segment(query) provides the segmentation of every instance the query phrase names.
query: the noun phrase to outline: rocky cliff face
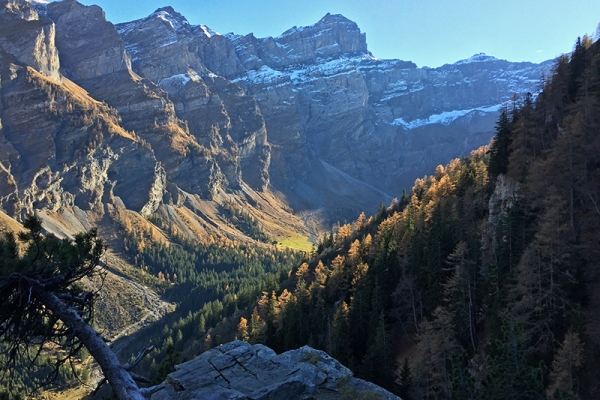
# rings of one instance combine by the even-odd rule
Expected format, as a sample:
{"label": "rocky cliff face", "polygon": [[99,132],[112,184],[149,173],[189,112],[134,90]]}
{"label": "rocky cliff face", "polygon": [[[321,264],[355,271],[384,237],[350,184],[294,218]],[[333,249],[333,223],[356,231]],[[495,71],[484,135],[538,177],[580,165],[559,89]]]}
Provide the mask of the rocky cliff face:
{"label": "rocky cliff face", "polygon": [[133,69],[139,74],[155,82],[169,94],[169,99],[173,102],[176,115],[187,122],[187,127],[198,143],[207,148],[213,153],[231,188],[238,189],[243,182],[258,190],[265,190],[269,182],[270,147],[268,143],[264,120],[253,97],[246,95],[239,86],[208,70],[197,50],[211,40],[212,34],[206,27],[192,27],[185,18],[170,7],[159,9],[148,18],[116,26],[127,45],[127,49],[133,60]]}
{"label": "rocky cliff face", "polygon": [[342,209],[353,215],[395,197],[417,177],[432,172],[435,166],[490,141],[497,110],[515,94],[536,90],[538,80],[551,64],[512,63],[481,55],[437,68],[418,68],[412,62],[376,59],[367,49],[366,38],[355,23],[339,15],[327,15],[311,27],[292,28],[275,38],[219,34],[202,25],[193,26],[171,7],[162,8],[143,19],[113,26],[98,6],[85,6],[73,0],[49,3],[20,0],[0,0],[0,57],[2,78],[0,90],[0,200],[2,209],[14,216],[37,209],[55,212],[66,209],[94,211],[102,217],[107,203],[148,215],[172,207],[190,207],[204,226],[220,226],[217,204],[230,196],[257,216],[275,222],[288,204],[297,212]]}
{"label": "rocky cliff face", "polygon": [[[292,187],[299,182],[315,187],[310,171],[323,162],[362,182],[366,182],[384,192],[394,195],[411,186],[415,177],[430,173],[436,166],[490,141],[498,110],[514,94],[521,95],[528,91],[536,92],[539,79],[550,68],[550,64],[511,63],[483,55],[435,69],[418,68],[412,63],[395,60],[380,60],[366,53],[340,53],[333,57],[315,59],[311,62],[289,68],[273,68],[265,64],[234,79],[256,98],[266,122],[270,142],[282,152],[280,170],[291,170],[288,176],[272,176],[274,186]],[[303,169],[293,169],[292,165],[303,165]]]}
{"label": "rocky cliff face", "polygon": [[[242,88],[240,98],[251,97],[253,101],[239,102],[226,110],[245,110],[246,115],[255,115],[252,110],[255,102],[264,121],[269,146],[257,153],[251,146],[241,153],[253,154],[246,163],[256,165],[256,159],[261,160],[262,182],[283,193],[296,209],[326,207],[371,208],[381,200],[387,200],[411,185],[416,177],[430,172],[438,165],[489,142],[499,108],[513,96],[537,90],[539,80],[552,64],[512,63],[482,54],[439,68],[418,68],[413,63],[397,60],[379,60],[368,53],[365,36],[356,24],[340,15],[327,15],[313,26],[290,29],[277,38],[257,38],[252,35],[221,35],[204,26],[191,26],[185,18],[169,7],[158,10],[148,18],[116,26],[133,58],[133,69],[141,75],[156,81],[172,95],[181,118],[189,121],[199,114],[197,109],[189,108],[190,99],[184,89],[190,81],[217,76]],[[253,140],[253,119],[244,118],[246,134],[233,139],[237,142],[264,143],[261,128],[258,141]],[[203,127],[198,132],[221,132],[224,125],[207,127],[205,122],[196,121],[191,126]],[[212,85],[206,90],[225,99],[221,89],[232,90],[224,83],[219,90]]]}
{"label": "rocky cliff face", "polygon": [[[262,195],[269,182],[270,147],[267,141],[263,118],[253,98],[244,94],[240,87],[198,65],[199,73],[188,66],[189,79],[186,85],[179,87],[177,78],[152,81],[133,71],[125,43],[98,6],[87,7],[73,0],[51,3],[3,0],[0,5],[0,207],[6,214],[19,218],[36,210],[58,234],[66,235],[95,226],[122,225],[134,215],[116,211],[127,210],[146,217],[158,210],[183,228],[193,223],[201,226],[183,230],[193,237],[205,237],[210,233],[242,238],[244,234],[226,226],[218,211],[218,202],[234,201],[263,223],[270,225],[283,214],[288,214],[293,230],[305,232],[300,222],[284,210],[286,206],[271,196]],[[178,206],[190,210],[191,219],[175,211]],[[285,229],[274,227],[278,235]]]}
{"label": "rocky cliff face", "polygon": [[205,352],[193,360],[177,366],[177,371],[169,375],[158,391],[153,394],[151,400],[190,399],[297,399],[338,399],[359,397],[392,400],[400,400],[398,397],[371,383],[352,377],[352,372],[324,352],[307,346],[278,355],[271,349],[262,345],[253,345],[240,341],[234,341]]}

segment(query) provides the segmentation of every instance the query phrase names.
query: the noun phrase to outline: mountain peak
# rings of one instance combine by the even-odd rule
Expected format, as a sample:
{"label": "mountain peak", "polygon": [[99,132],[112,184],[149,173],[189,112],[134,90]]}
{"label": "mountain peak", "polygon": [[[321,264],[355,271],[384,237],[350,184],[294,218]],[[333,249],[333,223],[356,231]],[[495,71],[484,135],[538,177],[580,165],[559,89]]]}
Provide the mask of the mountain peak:
{"label": "mountain peak", "polygon": [[354,21],[352,21],[341,14],[335,14],[327,13],[322,19],[318,21],[316,25],[334,24],[345,23],[350,23],[356,25],[358,29],[358,27]]}
{"label": "mountain peak", "polygon": [[190,25],[186,18],[182,15],[176,11],[170,5],[165,7],[159,8],[150,16],[153,17],[157,17],[171,23],[175,28],[179,25]]}
{"label": "mountain peak", "polygon": [[328,13],[316,23],[312,25],[304,26],[299,27],[295,26],[282,33],[280,37],[284,37],[297,32],[312,31],[317,32],[322,30],[327,27],[341,25],[350,25],[343,28],[349,31],[356,31],[360,33],[360,30],[357,24],[341,14],[334,14]]}
{"label": "mountain peak", "polygon": [[480,62],[487,62],[498,61],[497,57],[490,56],[482,52],[474,55],[471,57],[466,59],[460,60],[454,64],[456,64],[456,65],[473,63]]}
{"label": "mountain peak", "polygon": [[174,9],[172,6],[167,6],[159,8],[158,9],[153,12],[155,13],[166,12],[170,14],[178,14]]}
{"label": "mountain peak", "polygon": [[346,53],[367,53],[366,35],[361,32],[357,24],[340,14],[334,14],[328,13],[315,24],[303,27],[293,27],[274,39],[283,45],[289,45],[294,42],[297,42],[295,47],[302,49],[306,48],[306,44],[310,43],[319,56],[324,57],[328,57],[335,56]]}

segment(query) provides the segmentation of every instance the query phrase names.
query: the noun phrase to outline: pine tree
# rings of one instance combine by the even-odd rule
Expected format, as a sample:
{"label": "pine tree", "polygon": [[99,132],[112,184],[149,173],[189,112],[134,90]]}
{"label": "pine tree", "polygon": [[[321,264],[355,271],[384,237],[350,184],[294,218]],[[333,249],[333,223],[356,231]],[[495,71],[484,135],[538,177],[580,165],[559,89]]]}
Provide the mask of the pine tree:
{"label": "pine tree", "polygon": [[529,364],[525,352],[529,341],[521,335],[521,327],[512,319],[508,318],[504,321],[500,338],[494,342],[494,351],[495,355],[488,358],[489,371],[481,389],[481,397],[492,400],[515,399],[534,399],[543,398],[544,384],[543,380],[544,368],[543,363],[536,367]]}
{"label": "pine tree", "polygon": [[237,327],[238,331],[237,332],[237,338],[244,341],[249,341],[250,337],[248,331],[248,322],[246,318],[240,316],[240,320]]}
{"label": "pine tree", "polygon": [[349,332],[349,323],[348,318],[349,310],[348,305],[343,301],[338,307],[334,315],[333,326],[333,342],[332,355],[344,365],[351,365],[351,354]]}
{"label": "pine tree", "polygon": [[411,395],[413,384],[412,372],[407,358],[405,356],[403,364],[400,371],[399,384],[399,389],[398,393],[400,397],[404,400],[410,400],[412,399]]}
{"label": "pine tree", "polygon": [[489,168],[488,169],[490,177],[493,180],[500,174],[506,173],[508,169],[512,129],[511,128],[511,121],[508,110],[507,108],[502,108],[499,118],[496,124],[496,133],[492,141],[489,152],[490,154]]}
{"label": "pine tree", "polygon": [[476,288],[478,274],[475,268],[475,264],[468,257],[468,247],[466,243],[461,241],[457,245],[454,252],[448,258],[448,264],[452,266],[453,274],[444,285],[444,293],[448,308],[453,318],[454,325],[456,328],[458,338],[464,340],[470,347],[470,352],[475,352],[477,345],[477,336],[476,315],[479,309],[479,299]]}
{"label": "pine tree", "polygon": [[25,232],[19,234],[19,239],[26,245],[22,257],[16,250],[16,241],[10,233],[0,240],[0,337],[0,343],[5,346],[8,364],[3,366],[7,370],[19,359],[30,359],[33,365],[38,357],[47,350],[48,344],[61,346],[64,353],[56,352],[55,370],[50,375],[50,380],[58,375],[62,366],[70,360],[81,348],[86,347],[98,363],[118,399],[143,399],[142,393],[127,370],[97,332],[89,324],[93,316],[94,293],[84,290],[80,281],[98,274],[98,265],[105,248],[95,230],[75,235],[73,240],[58,238],[52,235],[42,236],[42,220],[36,216],[28,216],[24,222]]}

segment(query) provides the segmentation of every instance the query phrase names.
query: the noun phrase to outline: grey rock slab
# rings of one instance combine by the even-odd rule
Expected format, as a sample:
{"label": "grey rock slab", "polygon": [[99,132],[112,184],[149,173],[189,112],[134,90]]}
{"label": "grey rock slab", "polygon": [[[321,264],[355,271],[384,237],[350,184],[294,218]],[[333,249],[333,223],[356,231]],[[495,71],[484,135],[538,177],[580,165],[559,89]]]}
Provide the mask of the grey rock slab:
{"label": "grey rock slab", "polygon": [[326,353],[307,346],[278,355],[271,349],[262,345],[253,345],[240,341],[234,341],[203,353],[193,360],[177,366],[178,371],[170,374],[162,385],[162,389],[152,396],[152,400],[183,399],[242,399],[265,400],[320,398],[318,393],[336,391],[350,383],[352,388],[359,391],[368,391],[380,394],[383,399],[398,399],[395,396],[374,384],[352,378],[352,372]]}

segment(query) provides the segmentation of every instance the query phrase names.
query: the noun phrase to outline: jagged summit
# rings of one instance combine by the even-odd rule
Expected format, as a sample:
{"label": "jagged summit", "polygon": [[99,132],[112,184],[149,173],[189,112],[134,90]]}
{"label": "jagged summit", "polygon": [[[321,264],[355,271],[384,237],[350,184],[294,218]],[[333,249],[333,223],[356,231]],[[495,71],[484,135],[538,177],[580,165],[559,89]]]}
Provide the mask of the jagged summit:
{"label": "jagged summit", "polygon": [[170,24],[176,30],[180,29],[183,27],[189,27],[190,25],[186,18],[182,15],[174,10],[171,6],[170,6],[157,9],[149,18],[158,18]]}
{"label": "jagged summit", "polygon": [[161,7],[157,9],[152,13],[155,14],[162,12],[166,12],[173,15],[174,14],[180,16],[182,15],[177,12],[176,12],[172,6],[164,6],[166,7]]}
{"label": "jagged summit", "polygon": [[317,21],[317,25],[325,24],[338,23],[350,23],[356,25],[356,23],[347,18],[341,14],[335,14],[327,13],[318,23]]}
{"label": "jagged summit", "polygon": [[156,23],[159,22],[167,25],[172,32],[191,31],[192,27],[185,17],[176,11],[170,6],[159,8],[147,17],[125,23],[117,24],[116,27],[120,34],[123,35],[134,30],[153,29],[157,29]]}
{"label": "jagged summit", "polygon": [[281,36],[274,38],[274,40],[284,46],[289,45],[290,42],[296,42],[300,39],[304,46],[308,45],[314,48],[315,52],[322,56],[334,56],[349,53],[368,52],[366,40],[366,34],[361,32],[357,24],[340,14],[335,14],[327,13],[324,17],[315,24],[303,27],[294,27],[284,32]]}
{"label": "jagged summit", "polygon": [[334,14],[328,13],[316,23],[311,25],[299,27],[295,26],[289,29],[282,33],[279,37],[282,37],[295,32],[300,31],[313,29],[331,25],[349,24],[351,29],[360,30],[357,24],[341,14]]}

